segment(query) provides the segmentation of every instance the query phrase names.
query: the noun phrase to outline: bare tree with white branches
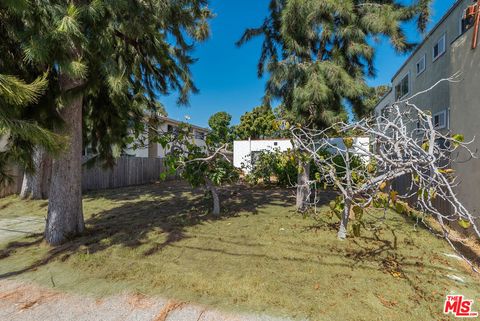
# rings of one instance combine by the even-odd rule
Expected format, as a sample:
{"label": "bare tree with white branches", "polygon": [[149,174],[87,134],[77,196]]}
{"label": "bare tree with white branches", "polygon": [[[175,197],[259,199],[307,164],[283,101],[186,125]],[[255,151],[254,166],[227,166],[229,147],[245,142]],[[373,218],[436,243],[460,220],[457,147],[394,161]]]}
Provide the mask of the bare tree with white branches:
{"label": "bare tree with white branches", "polygon": [[[457,222],[465,228],[471,227],[479,239],[480,232],[476,223],[477,218],[460,201],[455,191],[458,182],[451,164],[459,160],[459,155],[467,155],[467,159],[476,158],[476,152],[470,148],[473,141],[465,142],[462,135],[438,130],[431,113],[414,105],[410,100],[427,92],[432,88],[385,108],[381,114],[350,123],[341,122],[323,130],[313,130],[302,128],[292,128],[292,135],[297,148],[310,156],[316,165],[319,175],[318,180],[310,180],[307,184],[314,184],[321,180],[326,185],[338,189],[342,195],[341,220],[338,235],[340,239],[346,238],[348,225],[351,212],[355,215],[363,216],[363,210],[378,200],[379,195],[388,195],[387,201],[395,203],[399,199],[415,200],[413,206],[423,214],[421,221],[428,215],[434,216],[442,228],[442,235],[465,260],[473,266],[455,247],[453,239],[450,234],[447,222]],[[406,192],[400,193],[391,189],[390,184],[393,180],[405,175],[411,176],[411,184]],[[434,204],[436,199],[447,203],[453,210],[448,213],[442,213]],[[370,136],[370,143],[365,145],[354,143],[357,136]],[[331,138],[332,133],[343,137],[343,144],[333,144]],[[437,84],[445,81],[456,82],[457,74],[450,78],[441,80]]]}

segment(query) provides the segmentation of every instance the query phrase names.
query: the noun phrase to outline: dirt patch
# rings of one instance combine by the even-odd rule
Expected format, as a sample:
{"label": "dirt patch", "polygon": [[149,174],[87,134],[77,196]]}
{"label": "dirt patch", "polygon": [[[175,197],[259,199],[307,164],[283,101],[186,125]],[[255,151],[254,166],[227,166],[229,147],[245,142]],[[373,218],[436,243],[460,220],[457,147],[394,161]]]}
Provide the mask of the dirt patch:
{"label": "dirt patch", "polygon": [[43,288],[35,285],[6,280],[0,280],[0,321],[36,321],[40,320],[57,321],[116,321],[120,320],[125,321],[198,321],[202,320],[229,321],[293,321],[288,319],[255,314],[249,315],[236,315],[228,314],[215,310],[175,300],[166,300],[162,298],[149,296],[139,293],[119,295],[97,299],[89,297],[64,293]]}
{"label": "dirt patch", "polygon": [[170,313],[185,306],[187,304],[184,302],[180,302],[173,300],[171,300],[167,302],[167,303],[162,309],[159,314],[155,317],[154,321],[166,321]]}
{"label": "dirt patch", "polygon": [[145,295],[140,293],[135,293],[137,294],[130,295],[127,300],[128,304],[134,309],[144,309],[152,307],[154,303],[153,304],[152,300]]}
{"label": "dirt patch", "polygon": [[18,305],[20,310],[28,309],[36,304],[41,304],[53,301],[58,299],[63,294],[50,290],[46,289],[42,289],[38,287],[34,286],[30,286],[22,285],[24,286],[17,287],[11,290],[4,291],[0,290],[0,301],[12,303]]}

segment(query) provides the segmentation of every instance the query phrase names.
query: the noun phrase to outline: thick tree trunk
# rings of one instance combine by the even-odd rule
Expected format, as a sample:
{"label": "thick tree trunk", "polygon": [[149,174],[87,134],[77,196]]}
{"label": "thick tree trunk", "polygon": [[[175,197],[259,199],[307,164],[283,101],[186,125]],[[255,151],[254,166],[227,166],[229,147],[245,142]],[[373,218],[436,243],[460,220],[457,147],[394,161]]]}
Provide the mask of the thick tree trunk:
{"label": "thick tree trunk", "polygon": [[338,238],[342,240],[347,238],[347,230],[349,219],[351,208],[351,201],[347,199],[345,199],[345,206],[343,211],[339,229],[338,234],[337,233]]}
{"label": "thick tree trunk", "polygon": [[[60,133],[68,138],[69,142],[67,148],[61,156],[53,160],[48,212],[45,234],[45,238],[47,242],[53,245],[57,245],[65,242],[68,238],[79,234],[84,231],[84,222],[82,204],[81,181],[82,132],[82,111],[83,95],[76,95],[61,111],[61,116],[64,121],[64,125]],[[81,85],[81,81],[76,81],[64,76],[60,78],[60,84],[63,92]]]}
{"label": "thick tree trunk", "polygon": [[41,148],[37,148],[33,156],[33,160],[35,165],[35,172],[31,174],[26,173],[25,172],[20,195],[21,199],[45,199],[49,196],[47,190],[49,187],[50,176],[49,165],[50,159],[45,151]]}
{"label": "thick tree trunk", "polygon": [[308,183],[310,174],[310,166],[309,162],[305,162],[299,161],[299,166],[301,170],[298,175],[297,180],[297,184],[296,205],[297,211],[303,212],[307,209],[307,205],[309,201],[310,191],[310,187]]}
{"label": "thick tree trunk", "polygon": [[36,178],[36,174],[29,174],[25,173],[23,178],[21,190],[20,195],[19,195],[21,199],[26,199],[33,198],[33,192],[32,192],[37,179]]}
{"label": "thick tree trunk", "polygon": [[215,187],[211,181],[207,178],[206,180],[206,184],[207,188],[210,192],[212,197],[213,203],[213,212],[212,210],[213,215],[218,216],[220,215],[220,203],[217,189]]}
{"label": "thick tree trunk", "polygon": [[45,156],[42,169],[43,174],[42,181],[42,191],[43,199],[48,199],[49,197],[51,183],[52,167],[52,157],[46,153],[45,152]]}

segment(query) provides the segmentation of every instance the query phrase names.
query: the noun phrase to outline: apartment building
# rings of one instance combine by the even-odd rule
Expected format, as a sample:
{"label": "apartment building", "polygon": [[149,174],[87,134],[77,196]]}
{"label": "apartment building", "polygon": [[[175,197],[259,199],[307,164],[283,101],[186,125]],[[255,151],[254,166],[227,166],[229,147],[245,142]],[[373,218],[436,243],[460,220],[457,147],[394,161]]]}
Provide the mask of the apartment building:
{"label": "apartment building", "polygon": [[[437,129],[447,132],[463,134],[467,141],[475,138],[474,147],[480,151],[480,48],[472,49],[472,42],[474,31],[474,19],[466,17],[466,9],[477,2],[470,0],[459,0],[450,9],[439,22],[426,36],[392,78],[392,90],[385,95],[374,110],[378,116],[385,107],[399,100],[404,100],[430,88],[442,79],[448,78],[460,71],[459,82],[442,82],[429,91],[410,99],[413,104],[422,109],[431,111]],[[464,205],[476,215],[480,215],[480,189],[478,185],[480,181],[480,160],[468,160],[467,155],[454,155],[459,162],[453,164],[460,182],[456,191]]]}
{"label": "apartment building", "polygon": [[[126,155],[137,157],[148,157],[163,158],[168,153],[162,146],[162,145],[156,142],[150,141],[148,135],[144,136],[139,141],[135,143],[129,148],[125,152]],[[175,133],[178,129],[182,122],[165,117],[161,117],[157,130],[157,133]],[[191,131],[192,140],[196,145],[202,147],[206,146],[206,136],[209,131],[209,129],[193,125],[190,125],[192,132]]]}

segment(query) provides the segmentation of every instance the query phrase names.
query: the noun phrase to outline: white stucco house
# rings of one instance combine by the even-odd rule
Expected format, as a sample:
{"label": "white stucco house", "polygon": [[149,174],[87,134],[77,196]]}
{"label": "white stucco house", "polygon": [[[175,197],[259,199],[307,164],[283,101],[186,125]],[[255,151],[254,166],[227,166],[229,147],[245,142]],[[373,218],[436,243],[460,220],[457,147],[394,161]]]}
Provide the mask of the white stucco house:
{"label": "white stucco house", "polygon": [[[294,148],[291,139],[270,139],[268,140],[248,140],[234,141],[233,150],[234,157],[233,158],[233,163],[235,167],[240,168],[246,173],[248,173],[254,164],[255,160],[255,155],[264,151],[272,151],[276,150],[281,151],[287,151]],[[366,151],[369,150],[370,139],[367,137],[354,137],[353,149],[357,155],[365,154],[364,161],[369,162],[369,157]],[[331,138],[331,144],[343,149],[345,146],[342,138]]]}
{"label": "white stucco house", "polygon": [[249,171],[255,158],[255,154],[257,154],[263,151],[272,151],[277,150],[282,151],[286,151],[293,148],[291,141],[292,140],[286,139],[256,140],[252,140],[244,140],[234,141],[233,148],[234,157],[233,158],[233,162],[234,166],[238,168],[242,168],[245,172]]}
{"label": "white stucco house", "polygon": [[[123,152],[126,155],[136,157],[164,158],[167,152],[159,143],[149,141],[149,134],[145,134],[140,140],[142,144],[136,143],[133,144]],[[177,131],[182,122],[166,117],[161,117],[160,120],[161,120],[157,130],[160,133],[169,133]],[[190,124],[192,131],[192,140],[196,145],[201,147],[206,146],[206,136],[209,131],[209,129]]]}

